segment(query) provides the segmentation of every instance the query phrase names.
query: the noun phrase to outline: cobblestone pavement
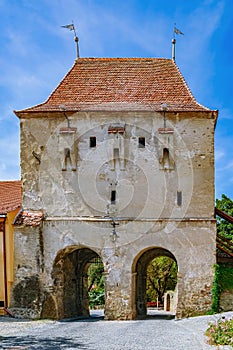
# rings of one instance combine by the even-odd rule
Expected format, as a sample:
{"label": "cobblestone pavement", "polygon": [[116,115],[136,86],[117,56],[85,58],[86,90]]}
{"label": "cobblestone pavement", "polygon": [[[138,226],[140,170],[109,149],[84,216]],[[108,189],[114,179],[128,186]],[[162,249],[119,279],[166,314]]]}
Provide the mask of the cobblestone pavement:
{"label": "cobblestone pavement", "polygon": [[[155,349],[162,350],[189,350],[214,349],[215,347],[208,345],[204,334],[209,322],[219,319],[222,315],[204,316],[179,320],[170,319],[165,315],[157,314],[157,316],[152,316],[145,320],[127,321],[104,321],[97,312],[92,318],[86,319],[78,319],[66,321],[51,321],[47,320],[29,321],[4,317],[0,317],[0,349],[15,350],[41,349],[54,350],[64,349],[107,350],[151,350]],[[233,312],[224,314],[227,318],[233,316]],[[230,347],[221,347],[218,349],[230,349]]]}

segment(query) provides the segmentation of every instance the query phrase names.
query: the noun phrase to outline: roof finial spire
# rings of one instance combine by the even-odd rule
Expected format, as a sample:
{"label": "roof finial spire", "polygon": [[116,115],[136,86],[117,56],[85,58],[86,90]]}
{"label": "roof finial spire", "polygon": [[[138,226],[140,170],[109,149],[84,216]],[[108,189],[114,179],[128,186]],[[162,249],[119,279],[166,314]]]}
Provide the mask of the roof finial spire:
{"label": "roof finial spire", "polygon": [[175,63],[175,50],[176,40],[174,37],[172,40],[172,59]]}
{"label": "roof finial spire", "polygon": [[176,40],[175,35],[179,34],[184,35],[184,33],[179,30],[176,26],[176,23],[174,23],[173,37],[172,42],[172,59],[175,63],[175,50]]}
{"label": "roof finial spire", "polygon": [[76,44],[76,56],[77,58],[81,57],[79,55],[79,43],[78,45],[79,40],[76,34],[76,32],[75,27],[73,22],[72,20],[72,24],[61,26],[62,28],[66,28],[70,30],[70,31],[74,31],[74,40]]}

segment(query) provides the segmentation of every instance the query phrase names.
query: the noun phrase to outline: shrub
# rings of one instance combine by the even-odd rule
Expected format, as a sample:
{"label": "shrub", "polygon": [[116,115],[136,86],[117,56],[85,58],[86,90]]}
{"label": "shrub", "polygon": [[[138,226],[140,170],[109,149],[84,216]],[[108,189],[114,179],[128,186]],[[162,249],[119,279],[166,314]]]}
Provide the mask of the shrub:
{"label": "shrub", "polygon": [[220,266],[217,264],[215,264],[215,272],[213,286],[212,293],[212,297],[211,314],[216,313],[218,313],[220,310],[220,295],[221,291],[220,282]]}
{"label": "shrub", "polygon": [[219,283],[221,290],[229,290],[233,289],[233,269],[232,267],[220,265],[220,271],[219,269],[220,274],[219,279]]}
{"label": "shrub", "polygon": [[233,319],[226,319],[224,316],[215,322],[210,322],[205,334],[208,338],[208,340],[209,344],[214,345],[229,345],[233,346]]}
{"label": "shrub", "polygon": [[220,307],[220,296],[222,291],[229,290],[233,289],[233,268],[231,267],[226,267],[221,265],[215,264],[214,266],[215,270],[215,274],[214,279],[212,291],[212,302],[211,309],[208,313],[208,314],[212,314],[221,312],[222,311]]}
{"label": "shrub", "polygon": [[105,295],[104,290],[99,289],[101,290],[94,289],[94,290],[89,292],[89,302],[90,308],[93,308],[99,305],[104,305],[105,303]]}

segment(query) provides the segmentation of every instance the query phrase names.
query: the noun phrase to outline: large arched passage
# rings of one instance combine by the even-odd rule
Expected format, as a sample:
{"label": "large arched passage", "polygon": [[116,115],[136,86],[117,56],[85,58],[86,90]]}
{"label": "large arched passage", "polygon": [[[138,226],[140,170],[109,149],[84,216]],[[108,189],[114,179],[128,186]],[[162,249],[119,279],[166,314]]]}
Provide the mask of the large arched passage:
{"label": "large arched passage", "polygon": [[163,248],[157,247],[153,247],[143,251],[135,258],[132,269],[132,273],[133,279],[132,284],[133,288],[132,293],[133,317],[134,318],[142,318],[146,317],[147,313],[147,299],[146,295],[147,281],[147,269],[150,262],[155,258],[163,256],[173,259],[176,263],[176,259],[173,254],[169,251]]}
{"label": "large arched passage", "polygon": [[[52,277],[54,284],[53,297],[52,297],[56,314],[55,318],[59,319],[76,317],[77,316],[90,316],[89,306],[88,285],[88,270],[91,264],[101,261],[100,256],[94,251],[88,248],[77,248],[75,245],[61,250],[57,255],[53,265]],[[44,314],[46,308],[44,306]]]}

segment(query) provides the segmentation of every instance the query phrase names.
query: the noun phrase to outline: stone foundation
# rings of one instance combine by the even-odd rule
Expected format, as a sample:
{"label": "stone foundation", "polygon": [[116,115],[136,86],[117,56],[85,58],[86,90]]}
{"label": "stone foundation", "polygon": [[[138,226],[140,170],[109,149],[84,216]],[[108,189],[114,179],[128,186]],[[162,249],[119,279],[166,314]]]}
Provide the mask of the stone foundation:
{"label": "stone foundation", "polygon": [[130,307],[130,300],[128,295],[125,295],[120,292],[113,292],[109,291],[106,296],[105,311],[105,319],[108,320],[131,320],[132,318],[132,311]]}
{"label": "stone foundation", "polygon": [[[111,320],[118,319],[126,320],[146,317],[147,310],[145,277],[148,263],[156,257],[161,256],[167,256],[175,260],[178,266],[177,300],[176,317],[179,318],[207,313],[211,305],[211,295],[215,257],[211,252],[215,250],[215,221],[189,222],[183,221],[178,224],[170,221],[166,226],[156,221],[146,234],[140,234],[145,226],[144,222],[120,223],[116,242],[109,237],[109,227],[105,228],[102,223],[96,223],[92,226],[88,223],[67,220],[66,222],[55,221],[51,223],[44,222],[43,227],[37,228],[19,227],[15,232],[16,257],[15,262],[15,282],[12,288],[11,306],[15,313],[28,318],[40,318],[61,319],[82,316],[89,316],[88,281],[88,266],[98,258],[103,262],[104,269],[106,302],[105,307],[105,319]],[[138,238],[135,243],[130,241],[130,227]],[[180,243],[180,236],[187,237],[182,246]],[[171,231],[167,231],[167,226],[175,228]],[[79,244],[80,235],[83,243]],[[92,248],[95,242],[96,247]]]}
{"label": "stone foundation", "polygon": [[204,275],[201,277],[193,279],[186,279],[183,288],[182,298],[180,294],[178,297],[178,301],[176,313],[176,318],[181,318],[195,316],[199,315],[203,315],[210,311],[212,302],[212,290],[214,273],[210,273],[209,275]]}

